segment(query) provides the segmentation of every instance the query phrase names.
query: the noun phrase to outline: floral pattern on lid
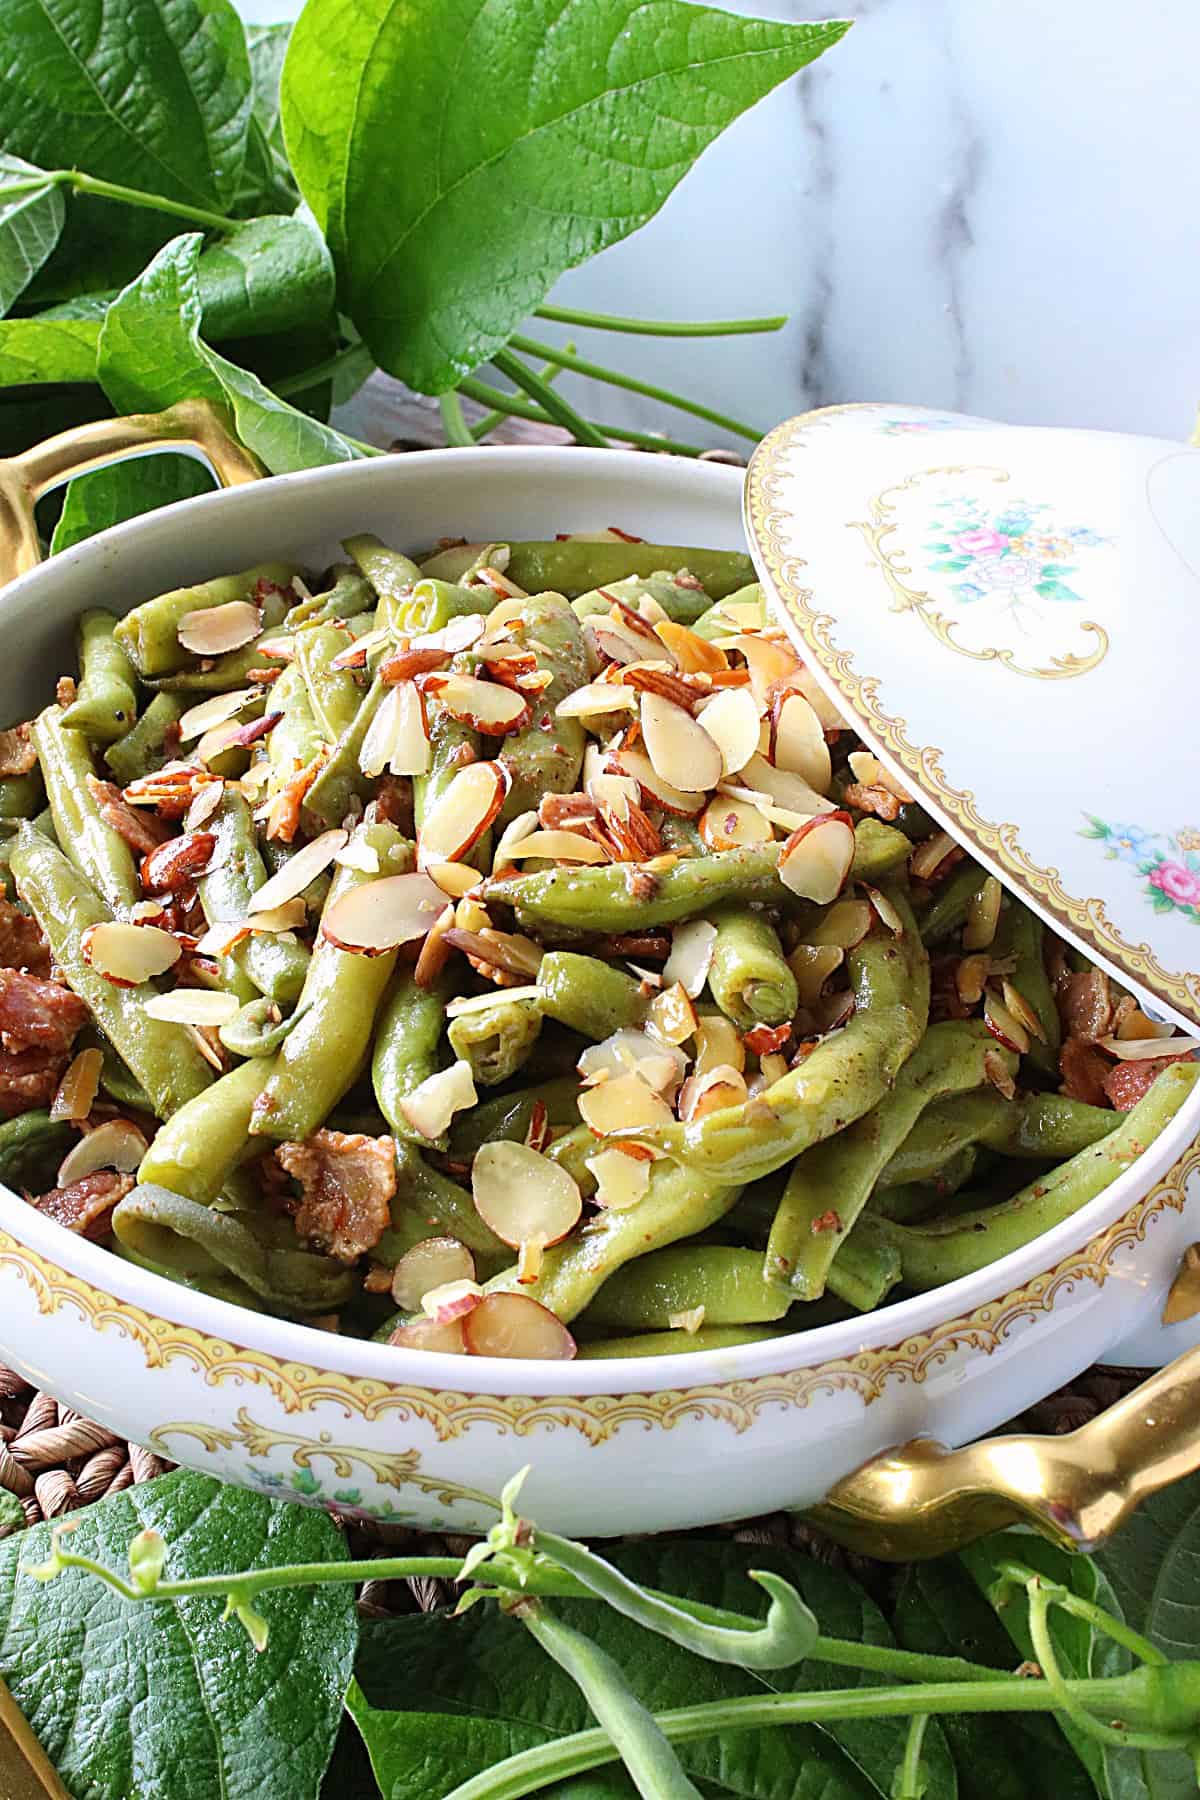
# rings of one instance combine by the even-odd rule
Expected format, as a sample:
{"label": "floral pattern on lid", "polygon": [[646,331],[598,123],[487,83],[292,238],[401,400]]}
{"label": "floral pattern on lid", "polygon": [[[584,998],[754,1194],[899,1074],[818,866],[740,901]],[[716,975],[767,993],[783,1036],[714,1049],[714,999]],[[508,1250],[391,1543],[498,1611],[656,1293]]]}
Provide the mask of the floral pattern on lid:
{"label": "floral pattern on lid", "polygon": [[967,494],[946,499],[935,505],[930,523],[935,536],[924,546],[934,559],[927,565],[931,573],[960,577],[949,584],[961,604],[973,604],[991,599],[1018,618],[1022,608],[1039,612],[1041,601],[1081,604],[1085,597],[1064,579],[1076,572],[1078,553],[1112,541],[1088,526],[1056,526],[1047,503],[1012,502],[993,508],[977,495]]}
{"label": "floral pattern on lid", "polygon": [[1175,834],[1155,833],[1134,825],[1108,822],[1085,812],[1088,824],[1078,835],[1103,842],[1107,856],[1130,866],[1147,880],[1143,894],[1156,913],[1179,912],[1193,923],[1200,924],[1200,830],[1188,826]]}

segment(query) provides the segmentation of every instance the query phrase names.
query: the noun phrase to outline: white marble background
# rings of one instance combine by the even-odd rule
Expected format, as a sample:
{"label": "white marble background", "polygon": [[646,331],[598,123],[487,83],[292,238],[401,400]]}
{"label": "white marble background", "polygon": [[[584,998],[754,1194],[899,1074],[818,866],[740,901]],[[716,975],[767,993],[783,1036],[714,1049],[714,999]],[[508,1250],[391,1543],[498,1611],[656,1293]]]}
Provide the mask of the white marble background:
{"label": "white marble background", "polygon": [[[659,215],[641,233],[564,278],[554,297],[566,305],[678,317],[788,312],[791,323],[778,336],[696,342],[575,334],[580,351],[685,391],[764,429],[790,413],[837,400],[874,399],[955,407],[1009,421],[1105,427],[1186,437],[1200,397],[1200,162],[1197,118],[1200,12],[1195,0],[1147,0],[1135,10],[1117,0],[849,0],[721,0],[729,9],[792,19],[849,16],[857,22],[839,47],[736,124],[704,157]],[[562,390],[598,415],[710,442],[734,441],[645,400],[565,379]],[[244,0],[247,17],[289,17],[288,0]]]}

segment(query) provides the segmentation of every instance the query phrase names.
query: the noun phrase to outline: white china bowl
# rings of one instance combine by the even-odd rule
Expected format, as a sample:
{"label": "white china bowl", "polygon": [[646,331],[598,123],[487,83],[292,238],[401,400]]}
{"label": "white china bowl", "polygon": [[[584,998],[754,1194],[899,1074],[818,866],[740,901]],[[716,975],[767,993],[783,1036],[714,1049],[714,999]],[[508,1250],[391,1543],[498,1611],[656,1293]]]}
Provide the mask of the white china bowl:
{"label": "white china bowl", "polygon": [[[1138,1333],[1152,1332],[1184,1249],[1200,1232],[1200,1092],[1145,1155],[1105,1192],[1064,1224],[975,1276],[842,1324],[725,1351],[623,1361],[543,1363],[427,1355],[337,1336],[242,1310],[163,1280],[67,1232],[0,1188],[0,1359],[84,1414],[176,1461],[270,1493],[428,1525],[487,1526],[487,1501],[521,1465],[533,1465],[523,1501],[534,1517],[568,1532],[602,1534],[681,1528],[811,1503],[875,1452],[922,1433],[958,1445],[993,1428]],[[0,717],[24,717],[47,701],[57,673],[72,666],[72,621],[87,606],[123,612],[157,592],[277,556],[328,564],[345,534],[373,530],[399,547],[433,543],[441,534],[472,538],[541,537],[613,523],[655,540],[730,548],[742,543],[740,473],[729,468],[613,451],[514,449],[421,453],[281,477],[189,501],[104,533],[18,580],[2,597],[7,655],[0,673]]]}

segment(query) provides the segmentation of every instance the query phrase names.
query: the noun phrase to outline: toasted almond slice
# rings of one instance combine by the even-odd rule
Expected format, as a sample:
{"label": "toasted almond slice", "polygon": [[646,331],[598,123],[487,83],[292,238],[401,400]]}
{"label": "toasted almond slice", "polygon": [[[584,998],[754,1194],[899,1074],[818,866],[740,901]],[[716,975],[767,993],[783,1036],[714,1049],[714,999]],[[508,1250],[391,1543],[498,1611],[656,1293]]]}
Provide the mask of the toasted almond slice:
{"label": "toasted almond slice", "polygon": [[443,893],[456,900],[469,893],[482,879],[480,872],[469,865],[457,862],[431,865],[426,871],[430,878]]}
{"label": "toasted almond slice", "polygon": [[229,1023],[239,1010],[239,1002],[235,995],[223,991],[189,987],[175,989],[168,993],[153,997],[144,1002],[143,1009],[148,1016],[170,1022],[200,1027],[217,1027]]}
{"label": "toasted almond slice", "polygon": [[615,1076],[581,1093],[579,1101],[580,1117],[596,1137],[603,1137],[615,1131],[629,1129],[652,1133],[672,1124],[673,1116],[665,1102],[636,1073]]}
{"label": "toasted almond slice", "polygon": [[100,1078],[103,1067],[103,1052],[97,1048],[88,1048],[76,1054],[65,1071],[50,1108],[50,1119],[74,1121],[87,1118],[98,1093]]}
{"label": "toasted almond slice", "polygon": [[228,720],[206,731],[197,744],[193,753],[201,764],[208,765],[218,756],[235,745],[241,729],[236,720]]}
{"label": "toasted almond slice", "polygon": [[939,831],[914,847],[910,857],[910,873],[918,879],[924,880],[933,875],[947,855],[956,847],[954,839],[946,831]]}
{"label": "toasted almond slice", "polygon": [[1030,1048],[1030,1039],[1028,1033],[1004,1004],[993,988],[989,986],[984,993],[984,1022],[990,1032],[1007,1048],[1019,1054],[1026,1054]]}
{"label": "toasted almond slice", "polygon": [[187,709],[181,716],[178,723],[181,744],[203,736],[210,729],[231,719],[262,691],[258,688],[250,686],[227,693],[214,695]]}
{"label": "toasted almond slice", "polygon": [[633,1072],[647,1085],[657,1091],[673,1091],[686,1070],[686,1057],[678,1048],[637,1029],[623,1028],[584,1050],[577,1063],[578,1071],[587,1085]]}
{"label": "toasted almond slice", "polygon": [[164,973],[179,959],[183,948],[175,937],[156,926],[104,921],[87,928],[82,935],[80,946],[85,961],[100,974],[120,986],[133,987]]}
{"label": "toasted almond slice", "polygon": [[423,775],[430,766],[431,750],[420,692],[412,682],[402,682],[384,695],[365,735],[359,752],[359,765],[364,774],[373,779],[386,770],[395,775]]}
{"label": "toasted almond slice", "polygon": [[224,783],[219,779],[202,785],[192,800],[184,817],[183,828],[186,833],[193,833],[204,827],[220,808],[224,793]]}
{"label": "toasted almond slice", "polygon": [[426,819],[418,834],[418,860],[422,869],[433,863],[461,861],[492,823],[501,808],[510,785],[508,770],[498,761],[471,763],[456,774]]}
{"label": "toasted almond slice", "polygon": [[464,1321],[464,1336],[470,1355],[491,1357],[538,1360],[571,1360],[577,1351],[574,1339],[555,1314],[527,1295],[498,1292],[486,1296]]}
{"label": "toasted almond slice", "polygon": [[730,1019],[717,1015],[700,1017],[695,1038],[695,1059],[692,1073],[700,1076],[722,1066],[732,1067],[740,1072],[745,1067],[745,1049],[743,1039]]}
{"label": "toasted almond slice", "polygon": [[718,1065],[700,1074],[693,1074],[684,1083],[679,1094],[679,1117],[686,1122],[697,1120],[712,1112],[745,1104],[748,1098],[747,1084],[742,1073],[731,1065]]}
{"label": "toasted almond slice", "polygon": [[706,1309],[703,1303],[692,1308],[673,1312],[668,1315],[668,1328],[680,1331],[688,1335],[695,1335],[700,1329],[705,1319]]}
{"label": "toasted almond slice", "polygon": [[347,647],[332,658],[328,666],[334,670],[364,668],[373,653],[390,642],[392,634],[387,627],[380,627],[366,632],[351,642]]}
{"label": "toasted almond slice", "polygon": [[873,917],[873,909],[868,901],[854,896],[835,901],[822,918],[805,933],[808,944],[823,946],[832,945],[844,950],[852,949],[865,938],[871,928]]}
{"label": "toasted almond slice", "polygon": [[719,647],[682,624],[666,619],[654,623],[656,634],[672,655],[681,671],[687,673],[722,673],[728,668],[728,659]]}
{"label": "toasted almond slice", "polygon": [[900,782],[874,754],[863,750],[850,752],[848,764],[856,781],[865,786],[881,786],[903,803],[911,803],[914,799],[912,792]]}
{"label": "toasted almond slice", "polygon": [[390,1346],[404,1349],[455,1355],[467,1355],[461,1317],[446,1324],[440,1324],[425,1316],[410,1321],[394,1330],[388,1340]]}
{"label": "toasted almond slice", "polygon": [[455,919],[455,906],[451,903],[447,903],[422,945],[413,970],[415,985],[424,989],[432,987],[450,959],[452,952],[447,933],[453,928]]}
{"label": "toasted almond slice", "polygon": [[674,926],[671,937],[671,950],[662,972],[664,984],[680,983],[689,997],[694,999],[703,991],[710,970],[717,933],[717,927],[704,919],[696,919]]}
{"label": "toasted almond slice", "polygon": [[476,1104],[478,1098],[469,1063],[457,1061],[428,1077],[410,1094],[399,1101],[401,1111],[415,1130],[428,1140],[434,1140],[442,1136],[448,1128],[454,1113]]}
{"label": "toasted almond slice", "polygon": [[641,699],[640,722],[647,753],[656,776],[679,789],[686,780],[697,788],[711,789],[723,776],[722,750],[709,732],[683,707],[653,691],[644,691]]}
{"label": "toasted almond slice", "polygon": [[700,710],[697,721],[718,746],[722,762],[721,777],[735,776],[757,752],[761,725],[758,702],[747,688],[728,688],[718,691]]}
{"label": "toasted almond slice", "polygon": [[597,1190],[593,1198],[594,1204],[605,1210],[624,1211],[638,1204],[647,1194],[652,1165],[649,1161],[629,1156],[618,1145],[601,1150],[584,1161],[597,1183]]}
{"label": "toasted almond slice", "polygon": [[426,676],[423,683],[425,691],[435,695],[447,712],[459,722],[485,735],[500,737],[523,728],[531,718],[528,700],[519,692],[501,683],[468,675],[451,673]]}
{"label": "toasted almond slice", "polygon": [[255,639],[261,628],[261,613],[259,607],[250,601],[238,600],[184,614],[179,621],[177,631],[178,641],[184,649],[201,656],[216,656],[241,647]]}
{"label": "toasted almond slice", "polygon": [[497,842],[493,856],[493,869],[500,869],[507,863],[509,850],[538,829],[538,814],[536,809],[531,809],[518,815],[506,825]]}
{"label": "toasted almond slice", "polygon": [[380,867],[378,852],[364,837],[352,836],[349,843],[335,855],[334,862],[337,866],[349,868],[368,874],[378,874]]}
{"label": "toasted almond slice", "polygon": [[967,951],[987,949],[994,940],[999,920],[1002,898],[1001,883],[993,876],[987,876],[976,894],[968,901],[962,937],[962,948]]}
{"label": "toasted almond slice", "polygon": [[412,641],[410,647],[414,650],[435,649],[453,654],[472,646],[483,636],[486,628],[486,621],[483,615],[468,614],[453,618],[440,630],[416,637]]}
{"label": "toasted almond slice", "polygon": [[437,1324],[444,1325],[466,1318],[481,1302],[484,1290],[472,1279],[457,1279],[431,1289],[422,1295],[421,1304],[423,1312]]}
{"label": "toasted almond slice", "polygon": [[825,983],[842,964],[845,953],[841,947],[828,944],[801,943],[793,951],[787,961],[796,979],[801,1005],[812,1006],[820,996]]}
{"label": "toasted almond slice", "polygon": [[800,692],[788,689],[778,695],[771,708],[771,762],[779,769],[797,774],[816,792],[827,795],[832,776],[831,760],[821,721],[812,705]]}
{"label": "toasted almond slice", "polygon": [[1162,1038],[1171,1036],[1176,1028],[1171,1023],[1152,1019],[1129,996],[1116,1007],[1114,1034],[1119,1039]]}
{"label": "toasted almond slice", "polygon": [[255,913],[269,912],[298,896],[322,873],[333,864],[335,857],[349,843],[350,833],[341,827],[326,831],[303,847],[274,875],[251,895],[251,906]]}
{"label": "toasted almond slice", "polygon": [[518,1247],[517,1276],[518,1283],[525,1286],[534,1284],[540,1277],[544,1263],[545,1244],[541,1238],[533,1238],[522,1242]]}
{"label": "toasted almond slice", "polygon": [[415,1312],[420,1310],[425,1296],[435,1290],[456,1282],[474,1283],[476,1273],[474,1260],[468,1248],[455,1238],[446,1235],[420,1240],[401,1257],[392,1274],[390,1291],[394,1303],[404,1311]]}
{"label": "toasted almond slice", "polygon": [[101,1169],[115,1169],[122,1173],[133,1173],[138,1168],[148,1146],[144,1135],[129,1119],[110,1119],[79,1139],[60,1164],[56,1179],[56,1186],[65,1187]]}
{"label": "toasted almond slice", "polygon": [[702,839],[708,848],[719,851],[762,844],[773,838],[772,826],[764,810],[747,802],[718,795],[700,817],[699,830]]}
{"label": "toasted almond slice", "polygon": [[577,831],[557,830],[537,830],[509,847],[506,860],[513,862],[531,858],[568,861],[586,864],[601,864],[611,860],[608,852],[599,842]]}
{"label": "toasted almond slice", "polygon": [[792,833],[781,848],[778,874],[786,887],[801,897],[826,905],[837,897],[847,880],[854,859],[856,844],[853,826],[847,813],[837,812],[815,817]]}
{"label": "toasted almond slice", "polygon": [[583,1206],[579,1186],[564,1167],[522,1143],[499,1140],[484,1143],[473,1158],[471,1172],[472,1194],[475,1208],[483,1222],[504,1242],[515,1248],[533,1242],[546,1246],[562,1240],[579,1220]]}
{"label": "toasted almond slice", "polygon": [[[461,997],[449,1002],[445,1008],[445,1017],[450,1020],[494,1007],[498,998],[497,993],[494,989],[480,994]],[[535,984],[520,987],[504,988],[502,997],[506,1003],[538,1000],[542,992]]]}
{"label": "toasted almond slice", "polygon": [[777,768],[759,754],[755,754],[740,772],[739,783],[750,789],[766,795],[779,806],[797,813],[811,816],[836,810],[833,803],[813,788],[799,775],[792,771]]}
{"label": "toasted almond slice", "polygon": [[580,687],[560,701],[555,709],[556,716],[566,718],[591,718],[624,711],[637,710],[638,696],[634,689],[613,682],[597,681]]}
{"label": "toasted almond slice", "polygon": [[165,911],[165,907],[161,900],[148,898],[137,902],[129,910],[129,919],[135,923],[143,923],[161,919]]}
{"label": "toasted almond slice", "polygon": [[370,956],[380,955],[427,936],[445,907],[445,895],[425,873],[411,872],[361,883],[345,892],[324,909],[320,930],[322,937],[343,951]]}
{"label": "toasted almond slice", "polygon": [[1000,983],[1004,1003],[1012,1015],[1031,1037],[1044,1043],[1048,1041],[1044,1027],[1036,1012],[1020,991],[1005,975]]}
{"label": "toasted almond slice", "polygon": [[675,981],[655,996],[649,1007],[648,1024],[653,1033],[667,1043],[677,1046],[682,1044],[697,1031],[698,1018],[687,990],[680,981]]}
{"label": "toasted almond slice", "polygon": [[250,934],[250,927],[245,919],[233,920],[218,920],[208,927],[193,946],[196,954],[202,957],[225,957]]}
{"label": "toasted almond slice", "polygon": [[250,932],[275,933],[295,930],[304,926],[307,916],[307,910],[300,896],[269,910],[257,910],[247,915],[245,923]]}
{"label": "toasted almond slice", "polygon": [[585,784],[588,797],[604,812],[611,815],[619,822],[628,821],[630,805],[639,803],[641,789],[636,779],[629,775],[599,771],[590,775]]}
{"label": "toasted almond slice", "polygon": [[760,1057],[759,1074],[764,1089],[785,1076],[788,1072],[788,1062],[786,1057],[779,1053],[769,1053]]}
{"label": "toasted almond slice", "polygon": [[864,883],[864,891],[874,911],[886,927],[897,937],[904,935],[904,925],[900,914],[890,899],[879,889]]}
{"label": "toasted almond slice", "polygon": [[657,773],[649,757],[640,751],[622,748],[618,751],[609,751],[606,761],[606,770],[631,777],[639,783],[641,805],[657,805],[665,811],[681,817],[694,817],[702,811],[708,797],[706,793],[679,788]]}
{"label": "toasted almond slice", "polygon": [[956,991],[960,1000],[967,1006],[974,1006],[982,999],[990,971],[990,960],[986,953],[976,952],[961,958],[956,965],[954,975]]}
{"label": "toasted almond slice", "polygon": [[1163,1056],[1181,1056],[1194,1053],[1200,1049],[1200,1038],[1192,1036],[1174,1035],[1167,1037],[1145,1038],[1121,1038],[1117,1036],[1107,1035],[1097,1040],[1100,1047],[1121,1061],[1134,1061],[1151,1059]]}
{"label": "toasted almond slice", "polygon": [[771,690],[778,684],[789,680],[801,664],[791,649],[760,635],[737,636],[730,644],[720,639],[722,648],[734,648],[742,654],[749,670],[751,691],[761,710],[766,711],[772,699]]}
{"label": "toasted almond slice", "polygon": [[459,898],[455,906],[454,924],[458,929],[475,933],[479,933],[492,928],[492,919],[485,906],[475,897],[469,894]]}

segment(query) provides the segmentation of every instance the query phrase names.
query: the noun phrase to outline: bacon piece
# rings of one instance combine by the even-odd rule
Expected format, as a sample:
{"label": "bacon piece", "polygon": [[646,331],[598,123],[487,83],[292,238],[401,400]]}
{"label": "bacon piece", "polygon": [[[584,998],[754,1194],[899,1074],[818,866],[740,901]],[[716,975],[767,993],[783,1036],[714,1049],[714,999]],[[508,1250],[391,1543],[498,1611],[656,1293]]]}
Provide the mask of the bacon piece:
{"label": "bacon piece", "polygon": [[181,834],[163,842],[142,859],[140,870],[141,883],[144,891],[152,894],[173,893],[190,888],[197,877],[207,871],[216,843],[216,835],[208,830]]}
{"label": "bacon piece", "polygon": [[[200,789],[221,779],[200,765],[178,762],[165,764],[161,769],[134,781],[124,791],[123,798],[130,803],[155,809],[162,820],[183,818]],[[154,842],[169,834],[163,832]],[[143,847],[154,848],[153,843]]]}
{"label": "bacon piece", "polygon": [[1106,1082],[1112,1068],[1111,1062],[1095,1047],[1079,1038],[1067,1038],[1062,1045],[1059,1057],[1060,1072],[1063,1078],[1060,1090],[1065,1096],[1096,1106],[1105,1106],[1108,1101]]}
{"label": "bacon piece", "polygon": [[62,984],[8,968],[0,968],[0,1041],[9,1052],[19,1052],[35,1048],[64,1054],[90,1015],[86,1003]]}
{"label": "bacon piece", "polygon": [[604,959],[631,958],[640,962],[651,961],[665,961],[670,954],[671,940],[668,934],[650,931],[643,933],[617,934],[601,938],[593,948],[592,953]]}
{"label": "bacon piece", "polygon": [[65,1228],[93,1241],[102,1239],[109,1234],[113,1210],[135,1185],[135,1177],[109,1169],[100,1169],[67,1186],[53,1189],[32,1201],[38,1211],[53,1219]]}
{"label": "bacon piece", "polygon": [[51,963],[48,943],[35,918],[0,896],[0,967],[23,969],[35,974],[49,975]]}
{"label": "bacon piece", "polygon": [[168,828],[161,819],[133,811],[118,786],[89,774],[87,778],[89,790],[98,805],[102,819],[135,851],[142,854],[153,850],[169,836]]}
{"label": "bacon piece", "polygon": [[1085,1043],[1093,1043],[1111,1030],[1113,1019],[1113,1003],[1109,977],[1097,968],[1082,972],[1066,973],[1062,979],[1056,996],[1065,1038],[1078,1038]]}
{"label": "bacon piece", "polygon": [[77,697],[77,687],[74,678],[69,675],[63,675],[57,678],[56,687],[56,702],[63,709],[69,708],[75,701]]}
{"label": "bacon piece", "polygon": [[1142,1060],[1123,1061],[1110,1068],[1104,1082],[1104,1090],[1114,1109],[1123,1112],[1129,1111],[1143,1098],[1159,1074],[1170,1065],[1189,1058],[1190,1052]]}
{"label": "bacon piece", "polygon": [[876,816],[886,821],[894,821],[898,816],[903,803],[900,798],[885,787],[852,782],[844,789],[842,797],[845,806]]}
{"label": "bacon piece", "polygon": [[37,765],[37,755],[31,740],[30,725],[25,721],[11,728],[0,732],[0,778],[14,777],[29,773]]}
{"label": "bacon piece", "polygon": [[745,1036],[744,1041],[746,1048],[759,1057],[782,1050],[791,1036],[792,1027],[790,1021],[775,1027],[761,1024],[752,1028]]}
{"label": "bacon piece", "polygon": [[38,1049],[15,1053],[0,1050],[0,1117],[7,1119],[39,1107],[48,1107],[56,1092],[66,1065],[67,1057]]}
{"label": "bacon piece", "polygon": [[395,825],[408,836],[415,836],[413,809],[413,790],[411,778],[384,774],[377,778],[373,803],[377,820]]}
{"label": "bacon piece", "polygon": [[301,1186],[304,1196],[296,1217],[296,1232],[338,1259],[349,1264],[376,1245],[390,1222],[390,1202],[396,1187],[394,1139],[320,1129],[307,1141],[281,1143],[276,1152],[279,1163]]}

